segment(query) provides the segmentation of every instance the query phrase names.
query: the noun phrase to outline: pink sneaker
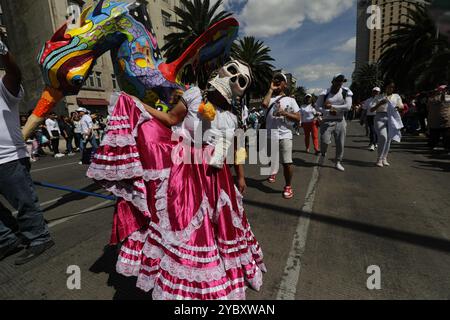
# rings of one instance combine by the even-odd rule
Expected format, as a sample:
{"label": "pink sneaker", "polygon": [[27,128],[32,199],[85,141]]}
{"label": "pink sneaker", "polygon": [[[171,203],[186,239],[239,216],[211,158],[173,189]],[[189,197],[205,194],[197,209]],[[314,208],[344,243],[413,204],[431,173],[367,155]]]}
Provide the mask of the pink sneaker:
{"label": "pink sneaker", "polygon": [[283,196],[285,199],[289,199],[293,198],[294,194],[294,193],[291,186],[286,186],[284,189]]}
{"label": "pink sneaker", "polygon": [[270,183],[275,183],[276,181],[276,176],[274,175],[272,175],[266,180]]}

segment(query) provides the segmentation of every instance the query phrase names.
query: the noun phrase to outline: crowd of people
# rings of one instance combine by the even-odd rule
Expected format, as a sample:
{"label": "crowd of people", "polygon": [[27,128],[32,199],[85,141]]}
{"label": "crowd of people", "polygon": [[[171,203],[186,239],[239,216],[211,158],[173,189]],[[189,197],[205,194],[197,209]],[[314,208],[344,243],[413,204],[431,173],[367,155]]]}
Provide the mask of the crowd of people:
{"label": "crowd of people", "polygon": [[[31,162],[37,161],[39,157],[44,156],[50,153],[56,158],[61,158],[67,156],[73,156],[77,153],[81,153],[80,165],[89,163],[85,160],[95,153],[104,135],[108,120],[98,113],[91,113],[85,108],[81,107],[67,116],[59,116],[53,111],[26,142]],[[23,127],[27,121],[28,118],[25,114],[20,117],[21,126]],[[89,143],[92,148],[88,149],[86,147]]]}

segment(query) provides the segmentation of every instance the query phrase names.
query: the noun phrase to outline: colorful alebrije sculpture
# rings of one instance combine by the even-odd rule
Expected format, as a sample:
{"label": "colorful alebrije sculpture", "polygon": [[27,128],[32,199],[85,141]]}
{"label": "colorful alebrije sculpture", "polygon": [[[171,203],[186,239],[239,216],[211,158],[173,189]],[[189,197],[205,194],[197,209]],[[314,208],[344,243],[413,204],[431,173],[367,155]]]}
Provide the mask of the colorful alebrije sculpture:
{"label": "colorful alebrije sculpture", "polygon": [[118,1],[100,0],[97,5],[85,8],[76,26],[63,25],[43,47],[38,58],[46,87],[39,102],[24,129],[24,136],[28,137],[36,127],[50,111],[64,96],[77,95],[88,78],[97,59],[110,50],[116,76],[122,91],[137,97],[147,104],[168,112],[174,94],[186,88],[182,82],[183,74],[189,70],[194,70],[199,65],[213,67],[227,58],[232,44],[238,33],[239,23],[233,18],[226,18],[213,25],[202,35],[175,61],[169,64],[164,63],[149,16],[142,5]]}

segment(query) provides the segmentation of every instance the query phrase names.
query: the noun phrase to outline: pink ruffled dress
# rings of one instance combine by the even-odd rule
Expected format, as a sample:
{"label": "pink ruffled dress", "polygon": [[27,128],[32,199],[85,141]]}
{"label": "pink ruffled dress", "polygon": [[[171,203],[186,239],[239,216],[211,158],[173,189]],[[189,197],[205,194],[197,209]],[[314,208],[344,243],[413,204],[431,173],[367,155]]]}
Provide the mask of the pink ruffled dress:
{"label": "pink ruffled dress", "polygon": [[[228,166],[216,170],[204,162],[197,164],[172,163],[172,152],[190,152],[192,157],[208,147],[188,148],[181,141],[172,141],[172,131],[150,116],[141,104],[122,92],[112,98],[109,123],[106,135],[89,168],[87,175],[101,184],[118,198],[114,214],[111,244],[122,243],[116,269],[119,274],[137,277],[137,287],[147,292],[153,290],[152,297],[156,300],[175,300],[183,299],[206,300],[226,299],[235,300],[245,299],[245,290],[249,286],[258,291],[262,284],[262,272],[266,271],[260,246],[255,238],[245,215],[242,197],[235,185]],[[195,115],[201,96],[200,90],[194,89],[184,98],[188,102],[190,115]]]}

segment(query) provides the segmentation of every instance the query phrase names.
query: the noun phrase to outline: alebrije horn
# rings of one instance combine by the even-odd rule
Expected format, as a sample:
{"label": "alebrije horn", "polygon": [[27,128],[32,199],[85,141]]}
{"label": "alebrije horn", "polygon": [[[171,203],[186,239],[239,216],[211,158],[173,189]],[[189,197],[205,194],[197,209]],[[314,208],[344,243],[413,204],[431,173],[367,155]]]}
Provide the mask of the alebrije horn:
{"label": "alebrije horn", "polygon": [[100,0],[96,6],[93,12],[93,15],[94,17],[99,15],[103,12],[102,11],[104,0]]}
{"label": "alebrije horn", "polygon": [[31,116],[29,117],[27,122],[22,130],[22,133],[25,140],[29,138],[37,127],[45,118],[55,106],[63,97],[63,93],[60,91],[46,86],[38,103]]}

